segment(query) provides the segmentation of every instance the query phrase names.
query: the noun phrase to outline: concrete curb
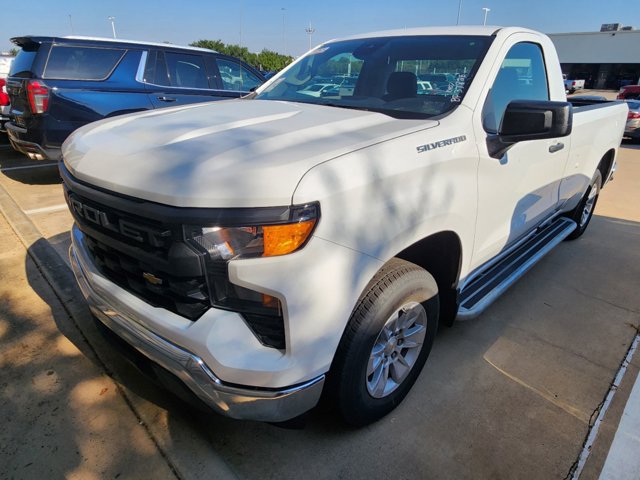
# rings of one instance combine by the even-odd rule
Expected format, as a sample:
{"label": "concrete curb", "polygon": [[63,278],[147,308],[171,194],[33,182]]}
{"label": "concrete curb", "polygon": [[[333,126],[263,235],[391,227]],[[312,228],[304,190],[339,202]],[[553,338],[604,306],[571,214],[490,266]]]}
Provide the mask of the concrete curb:
{"label": "concrete curb", "polygon": [[[42,235],[39,230],[27,215],[26,216],[1,184],[0,186],[0,211],[24,246],[28,254],[53,291],[102,369],[108,376],[112,376],[110,371],[80,327],[79,319],[90,314],[86,305],[76,300],[83,298],[71,270],[56,251]],[[132,401],[122,387],[116,382],[116,387],[121,396],[138,421],[144,428],[148,436],[169,468],[177,479],[183,479],[177,469],[157,440],[134,406]]]}
{"label": "concrete curb", "polygon": [[31,220],[21,210],[1,184],[0,187],[0,210],[15,233],[23,244],[28,253],[59,299],[78,328],[77,318],[82,314],[87,314],[86,306],[79,304],[76,300],[82,296],[72,272],[57,252],[43,237],[41,233]]}

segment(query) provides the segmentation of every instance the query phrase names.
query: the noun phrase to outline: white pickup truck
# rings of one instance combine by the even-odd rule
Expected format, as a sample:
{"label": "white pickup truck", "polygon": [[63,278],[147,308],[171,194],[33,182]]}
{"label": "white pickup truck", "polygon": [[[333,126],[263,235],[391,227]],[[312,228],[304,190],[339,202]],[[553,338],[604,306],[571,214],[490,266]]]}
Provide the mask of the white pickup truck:
{"label": "white pickup truck", "polygon": [[[611,102],[567,104],[557,54],[547,36],[522,28],[454,27],[389,31],[331,41],[318,46],[244,99],[172,108],[106,119],[79,129],[65,142],[60,169],[70,210],[75,217],[70,255],[76,278],[100,326],[129,350],[133,359],[163,382],[184,387],[215,410],[230,417],[275,422],[291,419],[314,407],[323,394],[347,421],[362,426],[385,415],[403,401],[422,369],[440,325],[479,314],[561,240],[579,237],[588,226],[600,191],[613,174],[627,115],[627,105]],[[318,97],[303,94],[304,87],[346,72],[357,77],[353,91]],[[450,86],[418,90],[419,77],[433,72],[446,74]]]}
{"label": "white pickup truck", "polygon": [[568,79],[567,75],[563,75],[563,79],[565,87],[565,92],[571,94],[575,93],[578,90],[584,89],[585,84],[585,80],[576,80]]}

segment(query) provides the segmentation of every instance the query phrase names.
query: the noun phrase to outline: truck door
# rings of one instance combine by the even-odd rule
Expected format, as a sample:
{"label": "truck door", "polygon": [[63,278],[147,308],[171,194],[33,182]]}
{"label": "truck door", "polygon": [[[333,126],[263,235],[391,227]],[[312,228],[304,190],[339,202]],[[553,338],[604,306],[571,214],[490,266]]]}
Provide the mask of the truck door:
{"label": "truck door", "polygon": [[[474,125],[480,157],[478,175],[478,212],[474,247],[473,264],[477,266],[492,258],[506,247],[524,236],[552,214],[559,207],[559,187],[568,157],[569,147],[569,137],[521,142],[514,146],[500,159],[489,157],[485,141],[489,134],[497,132],[507,104],[513,100],[548,100],[557,95],[558,90],[563,88],[559,81],[560,71],[558,67],[558,87],[549,84],[543,47],[536,42],[537,37],[520,34],[519,41],[509,42],[504,46],[500,58],[504,59],[494,66],[484,96],[484,104],[479,104],[474,114]],[[549,61],[558,61],[553,54]]]}

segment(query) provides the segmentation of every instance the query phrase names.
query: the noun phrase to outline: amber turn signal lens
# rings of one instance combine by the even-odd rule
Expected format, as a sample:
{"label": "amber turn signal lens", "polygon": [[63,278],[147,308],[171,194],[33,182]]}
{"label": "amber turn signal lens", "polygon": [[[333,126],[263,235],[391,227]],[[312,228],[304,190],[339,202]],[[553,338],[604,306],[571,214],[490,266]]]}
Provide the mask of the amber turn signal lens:
{"label": "amber turn signal lens", "polygon": [[264,247],[263,256],[274,256],[287,254],[293,252],[303,245],[313,230],[316,220],[315,219],[297,223],[281,225],[265,226],[263,228]]}

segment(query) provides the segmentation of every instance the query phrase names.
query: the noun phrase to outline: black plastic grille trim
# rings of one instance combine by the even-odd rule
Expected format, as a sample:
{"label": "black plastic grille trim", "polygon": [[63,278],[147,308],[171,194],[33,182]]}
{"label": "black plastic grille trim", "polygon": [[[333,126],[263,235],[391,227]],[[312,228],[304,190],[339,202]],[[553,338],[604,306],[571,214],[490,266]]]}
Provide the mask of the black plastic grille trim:
{"label": "black plastic grille trim", "polygon": [[152,279],[158,279],[161,283],[155,284],[148,281],[144,276],[150,274],[149,269],[134,258],[126,255],[90,237],[85,235],[86,243],[95,265],[101,273],[118,285],[154,306],[164,308],[191,320],[197,320],[210,306],[207,283],[204,276],[187,278],[182,278],[163,274],[153,275]]}

